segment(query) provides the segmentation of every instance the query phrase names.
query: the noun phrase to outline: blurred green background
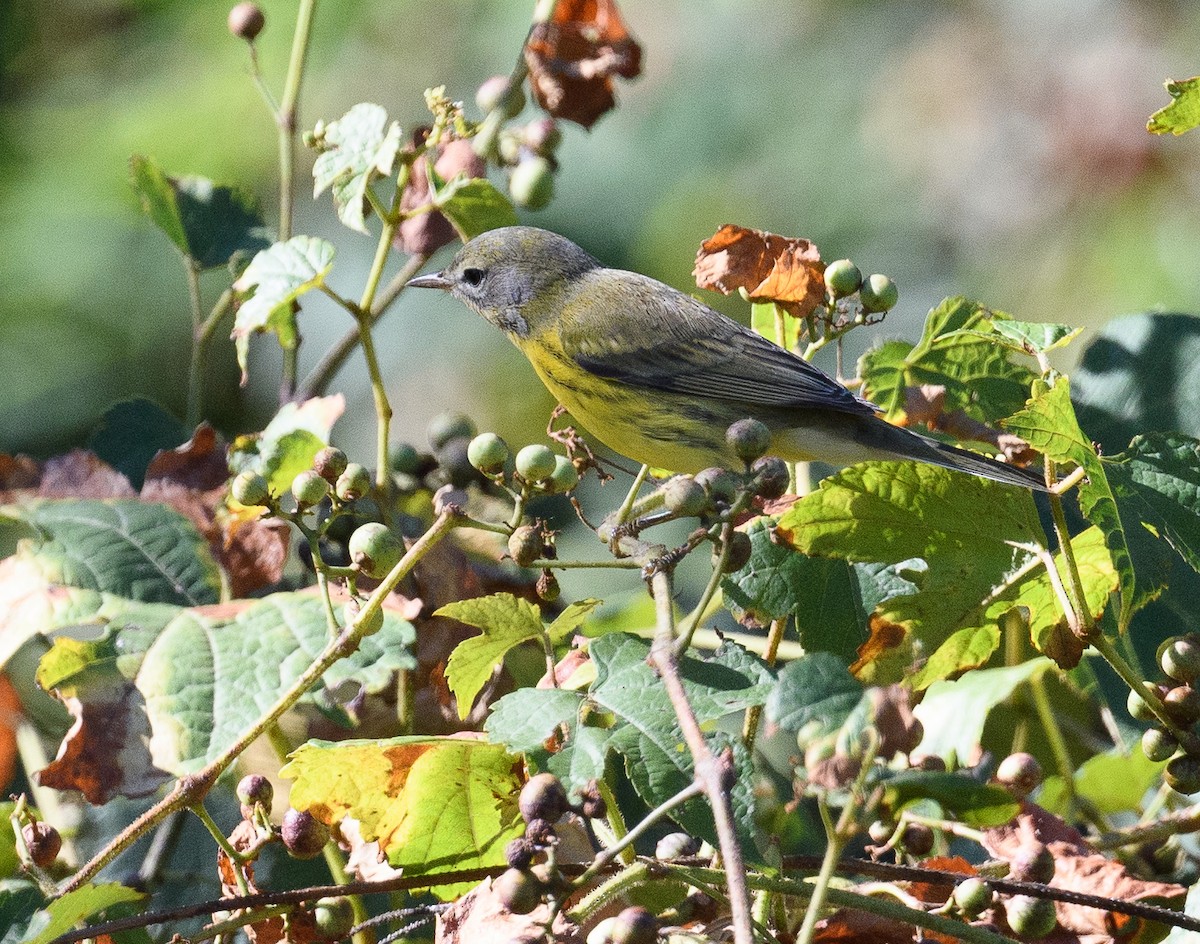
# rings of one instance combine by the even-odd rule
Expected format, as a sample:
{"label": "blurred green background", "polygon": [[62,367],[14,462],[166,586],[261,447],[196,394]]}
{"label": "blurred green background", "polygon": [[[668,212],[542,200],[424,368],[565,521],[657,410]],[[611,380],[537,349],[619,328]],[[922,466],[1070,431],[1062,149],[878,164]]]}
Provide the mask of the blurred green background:
{"label": "blurred green background", "polygon": [[[1161,82],[1200,73],[1200,6],[1192,0],[968,0],[964,2],[769,0],[625,0],[621,10],[644,51],[644,75],[619,88],[620,106],[588,132],[567,125],[553,205],[524,219],[566,233],[609,264],[642,270],[688,291],[697,244],[725,221],[810,237],[829,259],[845,256],[897,279],[902,301],[883,326],[851,336],[851,353],[888,336],[914,337],[927,309],[947,294],[966,294],[1021,318],[1100,327],[1116,314],[1149,309],[1200,311],[1200,137],[1163,140],[1145,133],[1145,118],[1168,101]],[[61,0],[52,4],[18,0],[0,7],[0,451],[46,455],[83,441],[112,401],[144,395],[183,415],[190,331],[183,271],[169,243],[141,214],[126,179],[132,153],[152,155],[171,174],[199,174],[255,192],[271,222],[276,211],[275,128],[249,76],[246,47],[225,30],[225,0]],[[379,102],[408,129],[425,120],[422,90],[441,83],[475,115],[473,92],[485,77],[511,69],[527,28],[531,2],[396,2],[319,4],[300,126],[338,117],[359,100]],[[521,357],[491,328],[449,299],[409,292],[381,324],[380,341],[400,438],[422,443],[427,420],[444,409],[463,409],[516,444],[541,432],[551,404]],[[259,428],[274,411],[279,358],[272,338],[253,345],[253,381],[239,390],[229,344],[210,357],[208,414],[227,433]],[[310,200],[311,153],[300,152],[297,231],[336,241],[335,288],[358,297],[375,242],[338,225],[328,199]],[[349,403],[334,438],[359,458],[371,455],[373,411],[359,356],[334,381]],[[287,59],[295,3],[265,0],[267,27],[258,44],[267,79],[278,93]],[[311,295],[302,313],[302,372],[349,326],[345,314]],[[219,271],[204,277],[208,305],[223,287]],[[733,313],[745,305],[714,297],[706,299]]]}

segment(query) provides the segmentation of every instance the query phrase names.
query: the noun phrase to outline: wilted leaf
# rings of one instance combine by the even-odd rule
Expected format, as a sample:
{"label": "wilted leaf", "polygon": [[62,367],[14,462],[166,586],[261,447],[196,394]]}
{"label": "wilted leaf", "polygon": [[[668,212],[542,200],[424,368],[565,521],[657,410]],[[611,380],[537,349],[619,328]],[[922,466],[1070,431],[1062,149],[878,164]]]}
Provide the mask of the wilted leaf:
{"label": "wilted leaf", "polygon": [[325,148],[317,157],[313,165],[314,197],[331,187],[339,218],[346,226],[366,234],[365,217],[366,190],[374,179],[390,174],[401,145],[401,129],[396,121],[389,122],[386,111],[380,105],[361,103],[354,106],[341,118],[326,125],[319,145]]}
{"label": "wilted leaf", "polygon": [[195,262],[199,268],[208,269],[226,265],[236,253],[252,253],[271,245],[270,233],[254,200],[236,189],[218,185],[202,176],[173,177],[166,174],[153,159],[135,154],[130,160],[131,182],[145,213],[167,236],[181,253]]}
{"label": "wilted leaf", "polygon": [[824,302],[824,265],[816,246],[807,239],[786,237],[725,223],[713,236],[703,242],[697,256],[693,274],[699,287],[713,289],[727,295],[743,289],[753,302],[774,303],[796,317],[805,317]]}
{"label": "wilted leaf", "polygon": [[295,236],[285,242],[279,242],[259,252],[233,286],[244,297],[237,309],[232,336],[236,343],[243,385],[246,379],[249,338],[252,333],[268,331],[275,332],[283,349],[292,349],[299,343],[295,315],[297,298],[322,284],[332,267],[335,250],[332,244],[324,240],[306,236]]}
{"label": "wilted leaf", "polygon": [[1151,133],[1180,135],[1200,125],[1200,77],[1195,77],[1180,81],[1169,80],[1164,85],[1173,102],[1151,115],[1146,129]]}
{"label": "wilted leaf", "polygon": [[587,128],[615,106],[613,77],[634,78],[641,72],[641,47],[629,34],[614,0],[559,0],[549,22],[536,23],[530,32],[524,51],[534,98],[552,116],[574,121]]}
{"label": "wilted leaf", "polygon": [[[472,739],[407,737],[380,741],[310,742],[294,752],[281,774],[294,781],[289,797],[293,807],[308,811],[331,826],[347,815],[358,821],[363,839],[378,839],[391,864],[419,875],[504,864],[504,845],[524,830],[515,801],[522,783],[519,762],[500,746]],[[462,884],[432,885],[441,897],[452,898],[471,886]]]}
{"label": "wilted leaf", "polygon": [[[492,879],[487,879],[438,914],[436,944],[477,944],[481,942],[502,941],[508,944],[534,944],[547,938],[547,923],[550,919],[550,905],[544,902],[527,914],[514,914],[500,900],[492,889]],[[584,938],[581,928],[569,922],[560,909],[555,916],[551,934],[556,944],[583,944]]]}
{"label": "wilted leaf", "polygon": [[[394,241],[397,248],[411,255],[429,255],[456,239],[455,229],[443,213],[435,210],[418,214],[403,220],[397,230]],[[487,165],[475,151],[471,141],[456,138],[440,145],[434,164],[434,172],[440,181],[465,181],[483,177]],[[407,212],[433,202],[425,158],[413,163],[408,183],[401,197],[400,210]]]}

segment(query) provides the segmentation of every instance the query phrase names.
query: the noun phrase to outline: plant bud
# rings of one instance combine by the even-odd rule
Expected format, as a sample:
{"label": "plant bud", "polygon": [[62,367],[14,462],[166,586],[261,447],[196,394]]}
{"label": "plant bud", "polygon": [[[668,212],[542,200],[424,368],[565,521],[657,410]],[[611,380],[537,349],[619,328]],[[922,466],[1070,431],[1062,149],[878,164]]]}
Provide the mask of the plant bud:
{"label": "plant bud", "polygon": [[556,822],[569,808],[567,795],[559,779],[550,773],[540,773],[529,779],[521,790],[518,801],[518,807],[524,820],[528,823],[535,819],[545,820],[550,823]]}
{"label": "plant bud", "polygon": [[1022,800],[1041,784],[1043,777],[1043,771],[1041,765],[1030,753],[1019,752],[1008,756],[1000,764],[996,774],[996,780],[1010,791],[1015,798]]}
{"label": "plant bud", "polygon": [[696,517],[703,513],[709,504],[708,496],[703,486],[690,476],[680,475],[672,478],[663,487],[663,498],[666,509],[678,517]]}
{"label": "plant bud", "polygon": [[573,464],[569,459],[561,455],[556,455],[554,470],[547,481],[551,491],[562,495],[569,492],[578,485],[580,477]]}
{"label": "plant bud", "polygon": [[1167,761],[1176,751],[1179,747],[1178,741],[1170,733],[1158,728],[1150,728],[1143,733],[1141,741],[1143,752],[1147,759],[1153,762]]}
{"label": "plant bud", "polygon": [[317,505],[328,496],[330,489],[329,483],[314,470],[301,471],[293,480],[291,487],[291,491],[299,509],[304,509]]}
{"label": "plant bud", "polygon": [[783,459],[773,456],[764,456],[753,463],[751,470],[753,477],[753,486],[756,492],[763,498],[769,500],[778,498],[786,493],[790,480],[790,471],[787,464]]}
{"label": "plant bud", "polygon": [[335,493],[339,500],[346,502],[352,502],[364,496],[370,491],[372,483],[369,471],[359,463],[348,463],[347,467],[339,476],[335,484]]}
{"label": "plant bud", "polygon": [[725,561],[724,572],[731,573],[741,570],[750,560],[752,553],[752,542],[748,535],[743,532],[735,530],[729,537],[729,548]]}
{"label": "plant bud", "polygon": [[902,835],[901,842],[906,852],[918,858],[928,855],[933,849],[935,837],[932,828],[922,823],[910,823],[905,828]]}
{"label": "plant bud", "polygon": [[1200,677],[1200,644],[1195,639],[1187,637],[1177,637],[1166,642],[1160,649],[1158,658],[1162,669],[1165,674],[1178,682],[1189,683]]}
{"label": "plant bud", "polygon": [[430,422],[427,428],[427,434],[430,447],[435,453],[451,440],[457,438],[463,438],[470,439],[476,436],[477,430],[473,421],[464,414],[455,412],[446,412],[434,417]]}
{"label": "plant bud", "polygon": [[1056,912],[1053,901],[1019,894],[1007,900],[1004,907],[1006,920],[1013,931],[1022,938],[1037,939],[1045,937],[1053,931],[1057,924]]}
{"label": "plant bud", "polygon": [[538,210],[547,206],[554,194],[554,183],[553,168],[547,157],[533,156],[520,161],[512,171],[509,184],[510,194],[515,204],[530,210]]}
{"label": "plant bud", "polygon": [[520,870],[528,869],[533,862],[537,849],[526,837],[519,837],[510,841],[505,848],[505,859],[510,868]]}
{"label": "plant bud", "polygon": [[1200,720],[1200,693],[1188,685],[1179,685],[1168,691],[1163,700],[1168,715],[1181,726],[1188,727]]}
{"label": "plant bud", "polygon": [[683,832],[668,833],[656,843],[655,857],[666,861],[694,856],[699,851],[700,843],[695,837]]}
{"label": "plant bud", "polygon": [[417,474],[421,465],[421,455],[415,447],[407,443],[397,443],[389,449],[389,466],[393,472],[411,475]]}
{"label": "plant bud", "polygon": [[518,566],[526,567],[543,555],[544,544],[540,528],[532,525],[523,525],[514,530],[508,541],[508,553]]}
{"label": "plant bud", "polygon": [[511,868],[492,881],[492,890],[503,906],[512,914],[527,914],[534,910],[541,902],[543,886],[530,871]]}
{"label": "plant bud", "polygon": [[535,483],[549,478],[554,473],[556,465],[556,458],[554,453],[546,446],[539,444],[524,446],[517,454],[515,460],[516,471],[528,482]]}
{"label": "plant bud", "polygon": [[702,486],[714,501],[732,502],[736,494],[739,482],[737,476],[725,469],[718,467],[711,467],[703,470],[695,475],[694,480]]}
{"label": "plant bud", "polygon": [[526,101],[524,92],[520,84],[512,84],[509,75],[496,75],[484,81],[476,92],[476,104],[485,115],[497,109],[502,109],[506,118],[513,118],[524,109]]}
{"label": "plant bud", "polygon": [[510,455],[509,448],[503,439],[494,433],[485,432],[472,439],[467,449],[467,458],[471,465],[482,473],[491,475],[501,472]]}
{"label": "plant bud", "polygon": [[259,473],[247,470],[240,473],[234,478],[231,484],[231,495],[239,503],[246,506],[266,506],[270,500],[270,494],[267,480]]}
{"label": "plant bud", "polygon": [[1167,764],[1164,774],[1164,779],[1171,788],[1181,793],[1189,795],[1200,791],[1200,759],[1189,755],[1182,755],[1171,759]]}
{"label": "plant bud", "polygon": [[548,569],[543,569],[536,582],[535,591],[540,599],[546,602],[555,602],[559,597],[562,591],[555,575]]}
{"label": "plant bud", "polygon": [[968,878],[956,886],[953,893],[954,901],[962,914],[969,919],[975,919],[992,906],[993,894],[987,883],[978,878]]}
{"label": "plant bud", "polygon": [[618,914],[610,934],[611,944],[655,944],[658,938],[658,921],[652,913],[640,906],[632,906],[625,909]]}
{"label": "plant bud", "polygon": [[269,811],[274,795],[273,785],[267,777],[257,774],[252,774],[244,777],[240,780],[236,788],[236,794],[241,805],[244,818],[249,818],[256,804],[260,804]]}
{"label": "plant bud", "polygon": [[320,898],[316,901],[313,912],[315,928],[319,937],[331,941],[338,941],[347,937],[354,924],[354,914],[350,900],[344,896]]}
{"label": "plant bud", "polygon": [[562,139],[562,133],[554,118],[547,116],[533,121],[525,128],[523,137],[525,146],[538,155],[549,158],[558,149]]}

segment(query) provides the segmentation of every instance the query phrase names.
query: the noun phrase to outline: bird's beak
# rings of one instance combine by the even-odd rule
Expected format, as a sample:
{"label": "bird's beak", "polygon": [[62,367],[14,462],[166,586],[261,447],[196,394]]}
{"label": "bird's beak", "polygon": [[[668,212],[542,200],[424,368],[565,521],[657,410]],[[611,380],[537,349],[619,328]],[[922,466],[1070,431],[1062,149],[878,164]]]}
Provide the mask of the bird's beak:
{"label": "bird's beak", "polygon": [[448,290],[452,287],[453,283],[450,279],[446,278],[441,272],[436,273],[430,273],[416,277],[407,282],[407,287],[426,288],[433,288],[437,289]]}

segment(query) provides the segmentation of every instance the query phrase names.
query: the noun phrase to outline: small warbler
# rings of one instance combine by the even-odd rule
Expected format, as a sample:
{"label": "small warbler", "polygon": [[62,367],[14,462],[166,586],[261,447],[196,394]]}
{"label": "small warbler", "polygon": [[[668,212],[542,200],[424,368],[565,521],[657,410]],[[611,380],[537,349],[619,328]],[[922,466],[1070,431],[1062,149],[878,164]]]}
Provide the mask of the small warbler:
{"label": "small warbler", "polygon": [[756,418],[771,430],[770,453],[791,461],[821,461],[838,465],[897,458],[934,464],[1005,483],[1045,490],[1038,474],[934,441],[880,419],[876,406],[856,396],[819,369],[682,292],[640,274],[605,267],[569,239],[541,229],[517,226],[490,230],[467,243],[443,271],[411,279],[408,286],[444,289],[502,330],[528,359],[545,385],[583,428],[615,451],[644,464],[690,473],[716,464],[736,469],[741,464],[726,442],[726,428],[742,418]]}

